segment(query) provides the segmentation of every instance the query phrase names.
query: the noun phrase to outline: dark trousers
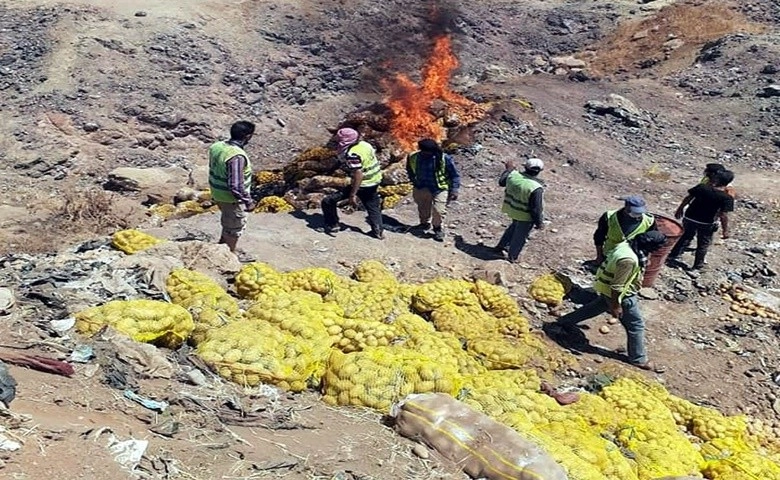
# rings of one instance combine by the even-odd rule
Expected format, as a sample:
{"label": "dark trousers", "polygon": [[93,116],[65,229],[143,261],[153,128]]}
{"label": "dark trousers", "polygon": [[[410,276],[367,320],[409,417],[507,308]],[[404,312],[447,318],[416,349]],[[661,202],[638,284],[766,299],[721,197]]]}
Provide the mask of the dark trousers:
{"label": "dark trousers", "polygon": [[701,224],[685,219],[683,220],[684,233],[672,249],[669,256],[674,259],[678,258],[683,252],[692,242],[695,236],[697,241],[694,264],[694,267],[702,267],[708,250],[712,242],[713,236],[717,228],[717,224]]}
{"label": "dark trousers", "polygon": [[503,249],[508,247],[508,257],[510,261],[516,261],[524,247],[534,225],[533,222],[525,221],[512,220],[512,222],[507,228],[499,241],[497,246]]}
{"label": "dark trousers", "polygon": [[[381,198],[378,192],[378,185],[376,186],[359,188],[356,195],[360,200],[367,212],[368,217],[367,219],[373,233],[381,233],[383,229],[381,209]],[[340,191],[327,196],[322,199],[321,203],[324,219],[325,227],[333,227],[337,226],[339,222],[338,209],[338,202],[348,198],[351,190],[351,185]]]}

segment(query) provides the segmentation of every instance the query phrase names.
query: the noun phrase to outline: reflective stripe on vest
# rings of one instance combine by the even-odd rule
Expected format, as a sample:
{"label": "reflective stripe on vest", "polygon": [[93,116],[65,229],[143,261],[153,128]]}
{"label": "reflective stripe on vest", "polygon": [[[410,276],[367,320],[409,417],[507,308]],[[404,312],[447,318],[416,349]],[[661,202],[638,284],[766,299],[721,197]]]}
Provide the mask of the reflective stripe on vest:
{"label": "reflective stripe on vest", "polygon": [[361,141],[348,149],[348,154],[355,154],[359,156],[361,160],[361,168],[363,172],[363,179],[359,187],[369,187],[377,185],[381,182],[382,178],[381,166],[376,156],[374,148],[368,143],[364,141]]}
{"label": "reflective stripe on vest", "polygon": [[620,243],[625,241],[629,241],[641,234],[647,232],[654,222],[654,216],[647,214],[643,214],[642,220],[637,227],[626,235],[623,232],[618,219],[618,214],[619,210],[607,211],[607,219],[608,229],[607,234],[603,248],[605,256]]}
{"label": "reflective stripe on vest", "polygon": [[[436,163],[435,170],[435,177],[438,188],[442,190],[446,190],[449,188],[449,184],[446,173],[446,159],[442,158],[441,161],[435,159]],[[421,152],[413,152],[408,159],[410,168],[413,174],[417,175],[417,166],[418,154]]]}
{"label": "reflective stripe on vest", "polygon": [[251,164],[246,153],[242,148],[223,141],[218,141],[209,148],[209,183],[212,199],[217,202],[228,203],[235,203],[238,201],[231,192],[229,188],[228,181],[227,161],[237,155],[242,155],[246,160],[243,176],[244,189],[248,196],[251,190],[252,174]]}
{"label": "reflective stripe on vest", "polygon": [[505,194],[502,208],[502,212],[507,214],[511,219],[519,221],[532,221],[531,211],[529,203],[531,194],[537,189],[543,187],[539,182],[516,171],[513,171],[508,175],[505,190]]}
{"label": "reflective stripe on vest", "polygon": [[593,285],[594,290],[598,293],[607,297],[612,297],[612,289],[611,287],[618,261],[627,258],[633,259],[635,265],[633,271],[620,293],[619,302],[628,294],[634,294],[633,288],[635,282],[641,271],[637,256],[628,243],[629,242],[621,242],[608,254],[606,259],[599,268],[596,274],[596,279]]}

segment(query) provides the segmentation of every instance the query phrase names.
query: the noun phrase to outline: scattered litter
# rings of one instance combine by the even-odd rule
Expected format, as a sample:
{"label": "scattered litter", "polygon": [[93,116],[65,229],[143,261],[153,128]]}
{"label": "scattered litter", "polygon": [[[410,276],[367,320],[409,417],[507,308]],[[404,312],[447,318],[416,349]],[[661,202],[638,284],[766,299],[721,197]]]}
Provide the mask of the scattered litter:
{"label": "scattered litter", "polygon": [[0,362],[0,403],[8,407],[13,399],[15,398],[16,390],[16,382],[9,372],[7,367],[4,363]]}
{"label": "scattered litter", "polygon": [[79,345],[73,350],[68,359],[69,361],[79,363],[88,363],[90,359],[94,358],[94,352],[91,346],[82,344],[83,345]]}
{"label": "scattered litter", "polygon": [[139,395],[130,390],[125,390],[124,395],[125,397],[138,403],[148,409],[162,413],[168,408],[169,404],[163,401],[157,401],[146,398]]}
{"label": "scattered litter", "polygon": [[201,371],[196,369],[192,369],[186,373],[187,379],[193,384],[197,386],[205,386],[209,384],[209,382],[205,376]]}
{"label": "scattered litter", "polygon": [[144,377],[151,378],[160,378],[171,379],[174,373],[174,367],[161,352],[158,348],[150,344],[135,342],[125,335],[118,332],[110,327],[106,327],[97,334],[96,339],[109,343],[105,347],[101,345],[100,352],[105,349],[110,356],[114,356],[123,362],[132,366],[134,372]]}
{"label": "scattered litter", "polygon": [[26,367],[40,371],[69,377],[75,373],[72,365],[61,361],[35,355],[1,353],[0,358],[4,362]]}
{"label": "scattered litter", "polygon": [[132,471],[137,467],[143,456],[148,446],[148,441],[132,439],[123,441],[119,441],[112,433],[108,446],[110,453],[114,455],[114,460],[124,467]]}
{"label": "scattered litter", "polygon": [[181,425],[180,423],[172,419],[168,419],[168,420],[161,424],[151,427],[150,430],[155,433],[167,437],[172,438],[175,434],[179,432]]}
{"label": "scattered litter", "polygon": [[7,315],[15,304],[15,300],[13,292],[10,288],[2,287],[0,290],[0,315]]}
{"label": "scattered litter", "polygon": [[50,325],[53,330],[60,335],[64,334],[75,326],[75,317],[68,317],[63,319],[53,320],[50,321]]}
{"label": "scattered litter", "polygon": [[0,429],[0,451],[16,451],[21,448],[21,444],[9,438],[2,433],[2,429]]}

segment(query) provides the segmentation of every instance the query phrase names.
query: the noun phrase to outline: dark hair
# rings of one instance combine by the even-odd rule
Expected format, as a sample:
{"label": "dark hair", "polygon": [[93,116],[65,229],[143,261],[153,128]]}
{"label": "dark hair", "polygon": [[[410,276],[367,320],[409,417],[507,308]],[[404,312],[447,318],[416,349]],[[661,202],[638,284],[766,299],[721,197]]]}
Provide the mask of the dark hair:
{"label": "dark hair", "polygon": [[536,176],[543,170],[538,167],[524,167],[524,172],[532,176]]}
{"label": "dark hair", "polygon": [[242,140],[251,135],[255,132],[255,125],[248,121],[239,121],[234,123],[231,127],[230,132],[231,139]]}
{"label": "dark hair", "polygon": [[433,154],[435,161],[435,168],[439,168],[443,159],[443,150],[435,140],[428,138],[418,141],[418,147],[420,151],[428,153]]}
{"label": "dark hair", "polygon": [[725,170],[725,166],[721,164],[717,163],[709,163],[705,165],[705,167],[704,172],[707,177],[711,177],[715,174],[721,171]]}
{"label": "dark hair", "polygon": [[716,185],[721,186],[727,186],[733,181],[735,176],[733,172],[729,170],[725,170],[718,171],[713,177],[713,181]]}
{"label": "dark hair", "polygon": [[665,245],[667,238],[663,233],[657,230],[652,230],[636,236],[631,243],[635,251],[639,250],[646,253],[651,253],[659,249]]}

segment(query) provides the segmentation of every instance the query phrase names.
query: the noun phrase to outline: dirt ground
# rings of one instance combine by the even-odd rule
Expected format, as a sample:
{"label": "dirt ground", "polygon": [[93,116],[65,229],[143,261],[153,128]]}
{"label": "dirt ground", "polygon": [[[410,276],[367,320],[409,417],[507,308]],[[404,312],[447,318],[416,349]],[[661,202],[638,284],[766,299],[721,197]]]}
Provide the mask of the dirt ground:
{"label": "dirt ground", "polygon": [[[431,5],[443,12],[461,64],[451,84],[470,99],[498,104],[470,133],[471,143],[454,153],[464,179],[460,199],[449,210],[445,243],[392,230],[417,222],[411,198],[385,213],[390,230],[382,243],[367,236],[362,213],[341,216],[350,228],[334,238],[315,231],[322,223],[318,211],[251,215],[242,248],[281,270],[321,265],[345,274],[363,258],[382,259],[402,280],[419,281],[441,276],[467,276],[479,268],[500,271],[536,328],[555,317],[529,300],[526,286],[539,274],[561,269],[588,279],[579,266],[595,254],[590,237],[601,212],[619,207],[622,194],[642,193],[654,213],[670,215],[707,162],[721,161],[735,172],[738,196],[731,239],[717,241],[701,274],[666,268],[655,286],[655,299],[643,299],[650,355],[668,368],[659,378],[673,393],[732,413],[743,412],[780,425],[780,405],[777,401],[780,327],[769,322],[729,313],[729,305],[714,292],[723,281],[736,281],[778,296],[780,209],[780,97],[762,94],[780,82],[780,5],[770,0],[733,3],[720,1],[584,2],[546,1],[421,2],[412,8],[405,1],[190,1],[185,7],[174,2],[85,0],[77,2],[7,0],[0,7],[0,170],[0,266],[4,275],[19,256],[42,258],[121,228],[139,226],[160,238],[216,238],[219,219],[213,213],[162,224],[149,219],[142,204],[151,194],[169,195],[172,191],[106,192],[107,174],[118,166],[178,168],[190,172],[197,187],[205,185],[205,150],[236,118],[251,118],[259,129],[248,151],[259,168],[280,168],[306,148],[324,144],[346,113],[384,99],[379,79],[395,71],[415,75],[425,58],[428,33],[443,26],[431,20]],[[3,478],[115,479],[128,477],[106,448],[110,437],[150,441],[138,473],[143,478],[180,479],[405,479],[466,478],[447,462],[411,454],[413,443],[397,436],[370,412],[325,407],[314,393],[293,396],[258,390],[242,391],[211,377],[203,387],[180,378],[141,380],[140,391],[172,404],[166,414],[154,414],[102,383],[88,365],[80,365],[70,379],[10,366],[19,386],[11,411],[28,417],[8,421],[22,450],[0,453]],[[545,160],[547,229],[534,233],[517,266],[489,254],[506,223],[499,209],[502,193],[496,182],[506,160],[520,161],[531,154]],[[614,351],[625,344],[622,329],[598,333],[607,316],[591,321],[585,333],[594,349],[575,352],[581,364],[561,385],[569,385],[606,365],[624,365]],[[31,341],[52,340],[39,325],[49,306],[22,297],[18,313],[0,317],[0,350],[8,352]],[[586,102],[605,98],[618,93],[635,104],[634,123],[585,109]],[[263,405],[253,423],[227,426],[218,416],[235,411],[233,400]],[[0,285],[20,290],[19,277],[8,275]],[[30,350],[56,355],[57,350],[38,343]],[[176,423],[172,436],[153,432]]]}

